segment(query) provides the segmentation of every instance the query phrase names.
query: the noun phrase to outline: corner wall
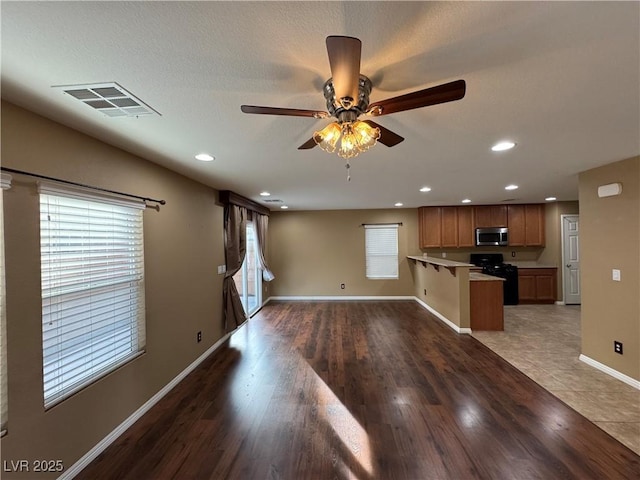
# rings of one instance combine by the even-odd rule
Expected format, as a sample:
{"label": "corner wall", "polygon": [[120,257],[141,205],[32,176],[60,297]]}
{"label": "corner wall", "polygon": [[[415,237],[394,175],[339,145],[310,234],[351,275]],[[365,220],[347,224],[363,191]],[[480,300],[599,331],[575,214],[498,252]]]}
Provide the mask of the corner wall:
{"label": "corner wall", "polygon": [[[582,320],[582,354],[632,378],[640,381],[640,177],[640,157],[635,157],[581,173],[579,177],[581,272]],[[597,194],[598,186],[621,181],[623,187],[621,196],[599,198]],[[614,340],[623,342],[623,355],[614,353],[613,344]],[[620,269],[621,281],[612,281],[612,269]]]}
{"label": "corner wall", "polygon": [[[8,433],[1,441],[3,461],[57,459],[62,460],[66,470],[224,335],[222,324],[222,276],[216,275],[216,266],[224,263],[223,236],[223,208],[217,205],[216,191],[154,164],[6,102],[2,102],[2,162],[4,166],[115,190],[167,200],[159,212],[148,208],[144,213],[146,327],[146,353],[45,412],[43,405],[42,376],[39,216],[38,196],[35,179],[13,174],[12,188],[4,192],[8,361]],[[22,474],[3,472],[2,478],[34,479],[33,472]],[[203,342],[196,343],[196,331],[202,331]],[[58,474],[39,474],[38,478],[56,478]]]}

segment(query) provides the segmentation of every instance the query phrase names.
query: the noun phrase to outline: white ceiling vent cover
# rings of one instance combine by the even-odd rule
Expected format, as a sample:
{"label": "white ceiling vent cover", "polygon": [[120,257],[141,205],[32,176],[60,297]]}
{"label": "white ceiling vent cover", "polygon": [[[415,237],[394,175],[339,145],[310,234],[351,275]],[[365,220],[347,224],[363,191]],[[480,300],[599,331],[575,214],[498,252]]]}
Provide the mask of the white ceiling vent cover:
{"label": "white ceiling vent cover", "polygon": [[115,82],[105,83],[78,85],[71,85],[53,86],[53,88],[58,88],[63,90],[63,92],[110,117],[136,117],[144,115],[162,115],[146,104]]}

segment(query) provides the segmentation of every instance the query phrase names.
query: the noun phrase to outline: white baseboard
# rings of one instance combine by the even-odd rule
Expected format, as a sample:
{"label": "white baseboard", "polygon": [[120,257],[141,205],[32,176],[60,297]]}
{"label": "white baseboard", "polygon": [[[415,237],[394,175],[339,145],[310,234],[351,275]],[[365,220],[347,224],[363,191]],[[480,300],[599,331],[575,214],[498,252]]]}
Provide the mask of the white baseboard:
{"label": "white baseboard", "polygon": [[579,360],[609,375],[639,390],[640,390],[640,381],[626,375],[583,354],[579,355]]}
{"label": "white baseboard", "polygon": [[469,328],[460,327],[451,321],[443,315],[434,309],[426,303],[417,297],[414,297],[415,301],[431,313],[448,326],[455,331],[460,334],[471,334],[472,330]]}
{"label": "white baseboard", "polygon": [[220,339],[173,379],[118,426],[82,457],[57,478],[60,480],[71,480],[96,458],[121,435],[175,387],[179,383],[201,363],[223,344],[227,340],[231,334],[230,332]]}
{"label": "white baseboard", "polygon": [[272,300],[293,301],[368,301],[399,300],[414,300],[415,296],[348,296],[343,296],[273,296],[268,299],[267,302]]}

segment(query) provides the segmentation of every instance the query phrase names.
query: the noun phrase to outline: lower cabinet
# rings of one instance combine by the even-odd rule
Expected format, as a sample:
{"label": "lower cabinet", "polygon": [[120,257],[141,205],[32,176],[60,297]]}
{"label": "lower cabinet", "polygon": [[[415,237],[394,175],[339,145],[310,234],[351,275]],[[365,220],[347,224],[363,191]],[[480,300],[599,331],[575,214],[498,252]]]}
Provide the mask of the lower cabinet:
{"label": "lower cabinet", "polygon": [[557,268],[520,268],[518,271],[518,283],[519,303],[524,304],[551,304],[555,302],[557,289]]}
{"label": "lower cabinet", "polygon": [[470,326],[472,331],[485,330],[493,330],[504,331],[503,299],[503,282],[501,278],[494,281],[475,281],[471,278],[470,283]]}

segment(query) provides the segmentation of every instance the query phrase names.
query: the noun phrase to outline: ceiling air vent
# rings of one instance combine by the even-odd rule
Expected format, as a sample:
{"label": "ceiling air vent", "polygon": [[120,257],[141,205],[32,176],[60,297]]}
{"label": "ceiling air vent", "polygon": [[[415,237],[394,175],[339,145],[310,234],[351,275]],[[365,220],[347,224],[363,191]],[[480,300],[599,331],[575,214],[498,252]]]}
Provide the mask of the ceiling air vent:
{"label": "ceiling air vent", "polygon": [[160,115],[160,113],[150,107],[118,84],[111,81],[111,83],[105,83],[81,85],[73,85],[55,86],[52,88],[60,88],[65,93],[110,117],[136,117],[144,115]]}
{"label": "ceiling air vent", "polygon": [[268,203],[283,203],[283,201],[279,199],[266,199],[261,201]]}

